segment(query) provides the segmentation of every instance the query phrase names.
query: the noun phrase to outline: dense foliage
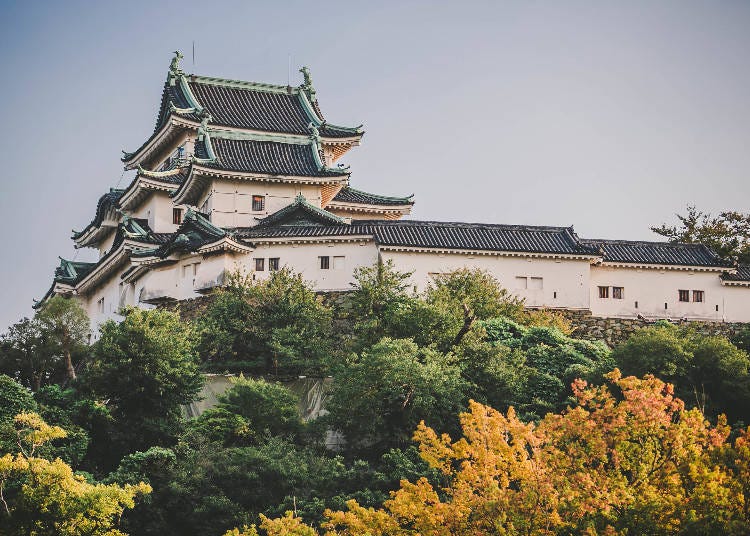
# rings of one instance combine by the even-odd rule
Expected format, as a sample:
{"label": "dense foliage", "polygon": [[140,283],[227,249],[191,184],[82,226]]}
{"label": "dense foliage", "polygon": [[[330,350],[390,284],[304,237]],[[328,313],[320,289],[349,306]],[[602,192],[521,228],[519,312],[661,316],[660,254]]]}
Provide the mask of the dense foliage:
{"label": "dense foliage", "polygon": [[667,238],[672,242],[695,243],[705,244],[725,258],[735,259],[743,263],[750,263],[750,214],[733,211],[727,211],[721,212],[716,216],[698,210],[693,206],[688,206],[685,215],[677,215],[680,224],[673,226],[663,224],[658,227],[651,227],[652,231]]}
{"label": "dense foliage", "polygon": [[[613,350],[600,342],[576,339],[567,323],[549,311],[529,311],[485,271],[465,269],[438,275],[422,293],[412,287],[409,276],[386,262],[359,269],[344,303],[329,304],[297,274],[281,269],[262,281],[235,273],[194,322],[182,320],[177,311],[128,309],[121,323],[105,322],[91,344],[68,326],[81,324],[74,302],[60,302],[12,326],[0,344],[0,413],[0,477],[8,506],[0,518],[25,532],[39,519],[38,534],[65,533],[65,511],[79,524],[81,500],[93,507],[91,534],[169,535],[342,534],[507,534],[742,533],[750,488],[750,450],[744,426],[750,406],[750,330],[730,341],[661,322],[644,329]],[[301,420],[300,399],[285,383],[297,376],[327,376],[323,415],[308,422]],[[204,373],[240,372],[213,405],[196,417],[186,419],[182,408],[201,399]],[[53,434],[30,453],[20,448],[19,429],[28,436]],[[23,487],[32,464],[45,490]]]}

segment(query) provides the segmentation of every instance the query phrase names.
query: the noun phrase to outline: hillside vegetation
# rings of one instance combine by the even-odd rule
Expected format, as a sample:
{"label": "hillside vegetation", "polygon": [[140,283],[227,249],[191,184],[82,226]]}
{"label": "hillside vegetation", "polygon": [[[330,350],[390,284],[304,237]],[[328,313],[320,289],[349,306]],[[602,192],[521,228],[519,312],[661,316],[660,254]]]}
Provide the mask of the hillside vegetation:
{"label": "hillside vegetation", "polygon": [[[0,340],[0,534],[175,535],[334,535],[747,534],[750,526],[750,435],[744,426],[750,412],[750,331],[731,341],[659,321],[612,350],[601,342],[578,339],[564,320],[546,311],[529,312],[485,271],[464,270],[438,275],[424,293],[414,293],[405,274],[385,263],[357,270],[356,281],[343,306],[329,307],[298,274],[282,269],[260,283],[236,273],[195,321],[184,322],[176,311],[127,309],[121,323],[107,322],[91,345],[85,335],[88,320],[74,301],[54,297],[33,317],[14,324]],[[333,376],[323,416],[307,423],[300,420],[297,397],[278,380],[299,376]],[[185,419],[180,408],[198,398],[206,371],[238,374],[217,405],[195,418]],[[331,433],[342,440],[337,451],[325,447]]]}

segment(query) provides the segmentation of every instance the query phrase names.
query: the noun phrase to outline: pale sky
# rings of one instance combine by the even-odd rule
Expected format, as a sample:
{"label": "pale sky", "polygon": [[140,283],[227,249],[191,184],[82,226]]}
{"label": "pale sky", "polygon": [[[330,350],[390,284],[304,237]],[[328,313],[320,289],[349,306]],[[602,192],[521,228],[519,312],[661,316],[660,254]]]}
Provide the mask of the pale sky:
{"label": "pale sky", "polygon": [[58,255],[89,261],[94,251],[74,250],[69,231],[82,229],[94,216],[97,199],[112,186],[128,184],[131,174],[122,175],[120,149],[136,149],[152,131],[172,50],[184,51],[184,70],[205,75],[286,84],[291,54],[293,86],[300,83],[299,66],[309,65],[322,109],[331,123],[365,127],[363,144],[346,155],[353,187],[384,195],[415,195],[414,219],[573,226],[581,237],[655,239],[648,226],[670,221],[691,202],[708,211],[750,209],[750,3],[677,1],[505,2],[351,2],[149,1],[33,2],[0,0],[0,117],[3,121],[0,160],[1,287],[0,330],[31,312],[32,298],[40,298],[50,285]]}

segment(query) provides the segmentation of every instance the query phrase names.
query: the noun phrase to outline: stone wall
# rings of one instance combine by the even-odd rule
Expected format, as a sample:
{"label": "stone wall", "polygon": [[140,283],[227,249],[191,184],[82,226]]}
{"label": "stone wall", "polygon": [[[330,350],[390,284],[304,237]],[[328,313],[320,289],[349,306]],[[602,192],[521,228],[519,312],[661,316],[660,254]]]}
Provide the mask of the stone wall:
{"label": "stone wall", "polygon": [[[577,338],[602,340],[611,347],[625,340],[638,329],[654,324],[654,320],[635,318],[606,318],[593,316],[591,312],[586,310],[551,310],[562,316],[574,327],[573,336]],[[678,325],[688,325],[703,335],[720,335],[730,338],[744,329],[750,328],[750,324],[744,323],[735,323],[710,321],[674,322]]]}

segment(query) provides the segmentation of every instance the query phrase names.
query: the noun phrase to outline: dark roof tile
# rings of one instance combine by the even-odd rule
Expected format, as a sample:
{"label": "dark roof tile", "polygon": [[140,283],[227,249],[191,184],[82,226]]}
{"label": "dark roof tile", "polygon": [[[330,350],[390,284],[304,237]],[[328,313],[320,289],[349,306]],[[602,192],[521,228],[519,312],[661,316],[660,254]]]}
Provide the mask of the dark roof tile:
{"label": "dark roof tile", "polygon": [[[313,154],[313,147],[310,143],[305,145],[272,141],[258,141],[246,139],[239,140],[211,136],[211,144],[218,161],[211,163],[201,163],[207,167],[231,171],[263,173],[263,174],[319,177],[348,176],[346,171],[340,171],[319,170]],[[208,158],[204,141],[196,143],[196,157],[201,158]]]}
{"label": "dark roof tile", "polygon": [[594,248],[599,248],[603,251],[604,261],[609,262],[644,264],[671,265],[706,267],[731,267],[732,263],[722,259],[711,249],[701,244],[691,244],[659,242],[591,239],[583,239],[582,242]]}
{"label": "dark roof tile", "polygon": [[406,220],[392,221],[370,220],[355,220],[349,225],[292,227],[252,228],[236,229],[238,236],[250,240],[257,238],[344,236],[365,235],[373,236],[380,245],[447,249],[516,252],[585,255],[596,255],[596,250],[581,243],[571,228],[551,227],[439,222]]}
{"label": "dark roof tile", "polygon": [[344,187],[334,196],[333,201],[338,201],[348,203],[358,203],[371,205],[394,206],[410,205],[414,203],[409,196],[403,198],[382,196],[365,192],[349,187]]}

